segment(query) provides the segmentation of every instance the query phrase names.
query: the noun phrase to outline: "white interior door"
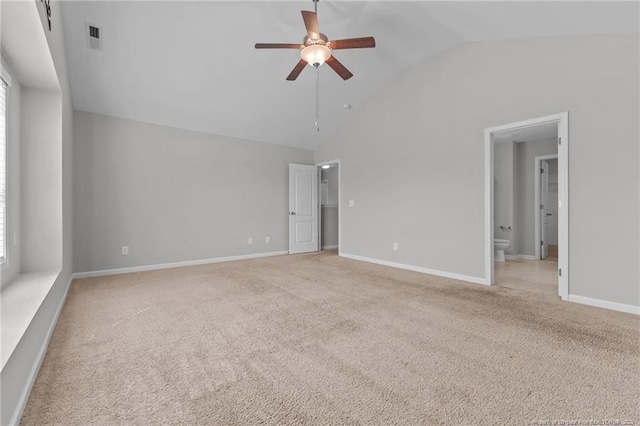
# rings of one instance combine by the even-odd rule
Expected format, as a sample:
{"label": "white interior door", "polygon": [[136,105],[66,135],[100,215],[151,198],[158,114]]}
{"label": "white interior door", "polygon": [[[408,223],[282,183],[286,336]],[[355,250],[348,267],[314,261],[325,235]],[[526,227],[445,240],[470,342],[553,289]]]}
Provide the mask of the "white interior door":
{"label": "white interior door", "polygon": [[549,166],[547,161],[541,159],[540,164],[540,204],[540,229],[541,259],[545,259],[548,255],[548,218],[547,214],[549,213],[548,199],[549,177]]}
{"label": "white interior door", "polygon": [[318,171],[316,166],[311,165],[289,164],[289,253],[291,254],[318,251],[319,247],[318,240]]}

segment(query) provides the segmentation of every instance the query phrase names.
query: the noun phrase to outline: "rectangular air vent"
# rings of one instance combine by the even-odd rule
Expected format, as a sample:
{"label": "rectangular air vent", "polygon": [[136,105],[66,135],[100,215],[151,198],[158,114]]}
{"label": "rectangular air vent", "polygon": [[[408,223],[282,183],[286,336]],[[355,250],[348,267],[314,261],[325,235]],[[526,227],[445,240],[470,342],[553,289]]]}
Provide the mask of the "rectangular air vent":
{"label": "rectangular air vent", "polygon": [[87,45],[90,49],[102,51],[102,32],[101,28],[91,24],[86,23],[86,31]]}

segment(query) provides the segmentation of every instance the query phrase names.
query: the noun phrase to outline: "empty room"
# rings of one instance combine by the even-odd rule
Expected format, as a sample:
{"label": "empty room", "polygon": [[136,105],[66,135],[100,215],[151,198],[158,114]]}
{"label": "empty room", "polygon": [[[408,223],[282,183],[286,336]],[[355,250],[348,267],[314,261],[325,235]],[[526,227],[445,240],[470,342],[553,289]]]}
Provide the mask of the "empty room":
{"label": "empty room", "polygon": [[0,0],[0,282],[1,324],[0,425],[296,425],[300,424],[437,425],[640,425],[640,4],[636,1],[176,1]]}

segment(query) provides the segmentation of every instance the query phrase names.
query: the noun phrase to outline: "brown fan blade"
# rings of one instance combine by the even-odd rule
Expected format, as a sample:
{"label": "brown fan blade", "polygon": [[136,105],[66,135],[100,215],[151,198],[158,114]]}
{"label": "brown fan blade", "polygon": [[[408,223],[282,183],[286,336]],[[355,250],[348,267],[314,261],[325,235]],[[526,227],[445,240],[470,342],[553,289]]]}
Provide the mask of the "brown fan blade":
{"label": "brown fan blade", "polygon": [[290,81],[294,81],[299,75],[308,63],[305,60],[301,59],[291,72],[286,79],[286,80]]}
{"label": "brown fan blade", "polygon": [[333,50],[343,49],[366,48],[372,48],[376,46],[374,37],[363,37],[359,38],[353,38],[349,39],[335,40],[330,42],[330,48]]}
{"label": "brown fan blade", "polygon": [[327,64],[341,77],[345,80],[349,79],[354,75],[332,55],[327,59],[326,64]]}
{"label": "brown fan blade", "polygon": [[308,37],[314,39],[319,39],[320,35],[317,17],[316,13],[308,11],[301,11],[307,32]]}
{"label": "brown fan blade", "polygon": [[274,43],[256,43],[255,46],[256,49],[299,49],[301,45],[299,44]]}

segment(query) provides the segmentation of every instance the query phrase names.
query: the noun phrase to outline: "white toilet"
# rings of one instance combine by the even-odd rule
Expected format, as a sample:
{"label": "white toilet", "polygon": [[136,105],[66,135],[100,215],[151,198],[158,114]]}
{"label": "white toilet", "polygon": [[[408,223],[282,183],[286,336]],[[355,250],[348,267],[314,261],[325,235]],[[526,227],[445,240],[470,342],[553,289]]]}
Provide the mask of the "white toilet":
{"label": "white toilet", "polygon": [[508,248],[510,244],[510,240],[500,239],[494,239],[494,261],[497,262],[505,262],[505,256],[504,251]]}

